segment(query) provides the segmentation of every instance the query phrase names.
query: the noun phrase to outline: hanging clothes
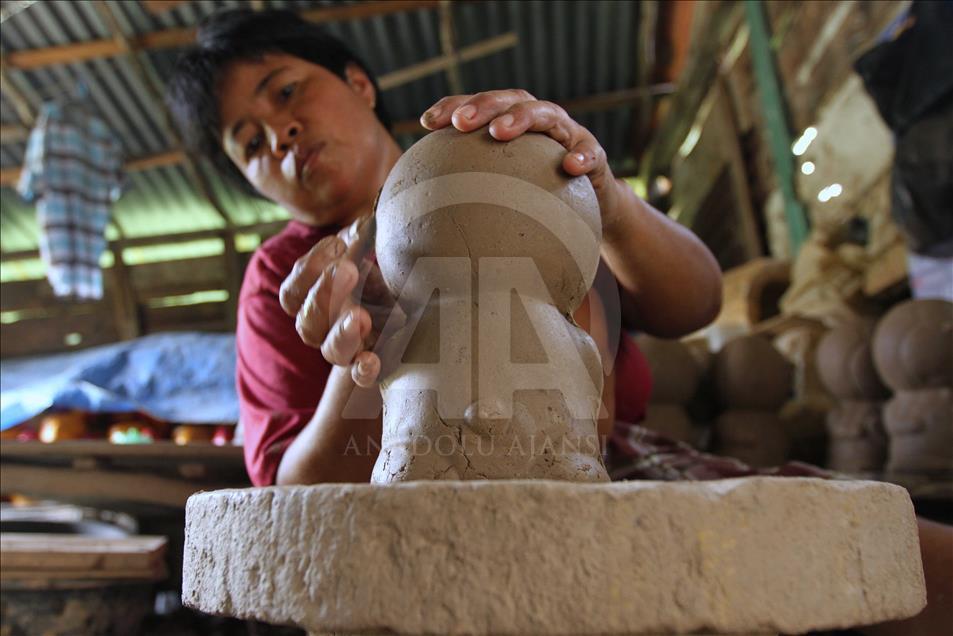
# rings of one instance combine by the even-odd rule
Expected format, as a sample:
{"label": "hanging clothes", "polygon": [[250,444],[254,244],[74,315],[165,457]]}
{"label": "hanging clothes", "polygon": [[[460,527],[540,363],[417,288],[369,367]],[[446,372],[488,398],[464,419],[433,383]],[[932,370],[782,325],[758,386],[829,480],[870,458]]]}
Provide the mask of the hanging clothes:
{"label": "hanging clothes", "polygon": [[99,300],[103,295],[103,281],[99,260],[106,247],[105,229],[109,221],[111,205],[119,198],[122,175],[121,145],[105,123],[84,104],[48,102],[42,105],[36,126],[30,135],[17,191],[27,200],[36,202],[40,254],[47,267],[47,276],[56,296]]}

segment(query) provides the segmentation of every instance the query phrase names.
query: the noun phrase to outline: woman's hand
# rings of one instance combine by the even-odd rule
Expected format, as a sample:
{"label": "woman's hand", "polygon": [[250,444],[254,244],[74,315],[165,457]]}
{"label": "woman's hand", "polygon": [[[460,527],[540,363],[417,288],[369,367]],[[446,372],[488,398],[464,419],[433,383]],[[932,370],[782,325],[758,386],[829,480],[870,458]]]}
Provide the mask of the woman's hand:
{"label": "woman's hand", "polygon": [[394,305],[376,264],[367,257],[368,218],[362,218],[333,236],[325,237],[296,262],[291,272],[281,285],[280,302],[286,313],[296,318],[296,328],[304,343],[320,349],[323,356],[331,364],[350,367],[353,381],[361,387],[373,386],[380,373],[382,360],[371,351]]}
{"label": "woman's hand", "polygon": [[462,132],[469,132],[488,124],[490,133],[496,140],[509,141],[528,131],[544,133],[563,145],[567,152],[562,165],[565,171],[572,176],[588,176],[598,197],[604,231],[611,227],[617,217],[620,200],[618,183],[609,168],[605,152],[592,133],[572,119],[563,108],[552,102],[538,100],[523,89],[485,91],[474,95],[459,95],[445,97],[429,108],[420,119],[422,125],[432,131],[452,125]]}

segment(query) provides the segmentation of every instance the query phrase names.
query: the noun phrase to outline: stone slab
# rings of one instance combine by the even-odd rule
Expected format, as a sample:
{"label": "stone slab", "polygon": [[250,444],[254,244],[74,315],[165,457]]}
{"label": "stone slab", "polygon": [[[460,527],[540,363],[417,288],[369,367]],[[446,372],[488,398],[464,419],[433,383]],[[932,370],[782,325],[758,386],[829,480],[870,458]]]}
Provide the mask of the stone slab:
{"label": "stone slab", "polygon": [[600,484],[535,481],[410,482],[391,485],[327,485],[215,491],[191,496],[187,506],[183,602],[205,612],[300,626],[312,632],[430,634],[631,634],[800,632],[856,626],[916,615],[926,604],[914,509],[904,488],[879,482],[778,478],[753,478],[704,482],[627,482]]}

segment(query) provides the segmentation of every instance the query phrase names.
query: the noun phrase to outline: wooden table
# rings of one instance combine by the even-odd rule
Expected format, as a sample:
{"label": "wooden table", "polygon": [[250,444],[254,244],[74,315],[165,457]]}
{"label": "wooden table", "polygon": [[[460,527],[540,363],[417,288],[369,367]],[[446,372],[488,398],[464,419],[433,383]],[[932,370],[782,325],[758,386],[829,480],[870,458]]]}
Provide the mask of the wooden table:
{"label": "wooden table", "polygon": [[0,495],[16,494],[118,509],[126,508],[125,504],[182,508],[190,494],[204,490],[250,486],[244,465],[242,447],[201,444],[181,446],[168,442],[134,445],[118,445],[103,441],[70,441],[53,443],[4,441],[0,445]]}

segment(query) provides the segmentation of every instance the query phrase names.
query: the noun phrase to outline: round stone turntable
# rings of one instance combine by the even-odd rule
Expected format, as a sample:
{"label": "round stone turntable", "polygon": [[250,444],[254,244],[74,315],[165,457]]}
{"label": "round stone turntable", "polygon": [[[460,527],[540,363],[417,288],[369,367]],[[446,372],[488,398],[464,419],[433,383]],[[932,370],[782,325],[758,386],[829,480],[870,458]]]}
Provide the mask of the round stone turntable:
{"label": "round stone turntable", "polygon": [[464,634],[575,634],[790,633],[842,628],[913,616],[926,605],[915,515],[906,490],[886,483],[785,478],[750,478],[707,482],[633,482],[589,484],[548,481],[422,481],[383,485],[327,485],[215,491],[195,495],[188,501],[183,590],[184,604],[206,612],[303,627],[313,633]]}

